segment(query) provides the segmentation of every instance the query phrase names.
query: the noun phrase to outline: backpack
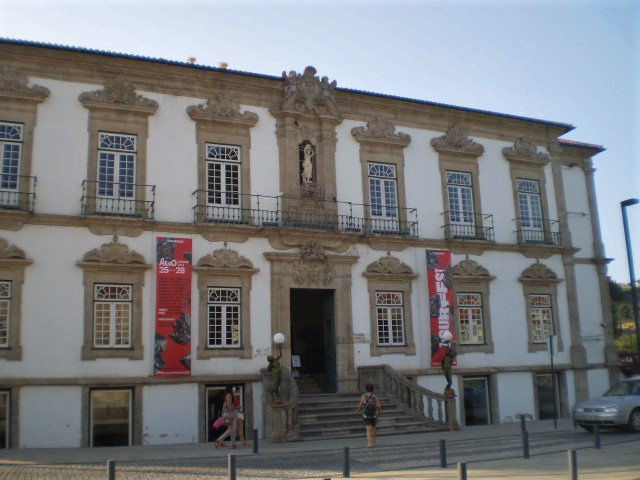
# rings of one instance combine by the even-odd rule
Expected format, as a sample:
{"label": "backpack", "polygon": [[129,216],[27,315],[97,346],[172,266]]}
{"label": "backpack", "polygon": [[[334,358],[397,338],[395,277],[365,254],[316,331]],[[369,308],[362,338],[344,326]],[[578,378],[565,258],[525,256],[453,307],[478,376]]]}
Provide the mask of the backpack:
{"label": "backpack", "polygon": [[375,395],[371,394],[366,401],[363,409],[365,417],[374,417],[376,412],[376,400]]}

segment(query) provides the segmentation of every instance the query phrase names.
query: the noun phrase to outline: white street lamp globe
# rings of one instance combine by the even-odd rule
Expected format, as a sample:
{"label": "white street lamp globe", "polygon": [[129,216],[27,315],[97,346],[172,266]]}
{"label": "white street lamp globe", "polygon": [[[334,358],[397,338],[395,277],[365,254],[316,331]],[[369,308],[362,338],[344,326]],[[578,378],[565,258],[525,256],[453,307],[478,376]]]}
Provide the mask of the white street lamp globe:
{"label": "white street lamp globe", "polygon": [[273,338],[274,343],[279,344],[283,344],[285,340],[285,335],[282,333],[276,333]]}
{"label": "white street lamp globe", "polygon": [[440,338],[443,342],[447,343],[451,341],[453,337],[452,333],[449,331],[445,331],[440,334]]}

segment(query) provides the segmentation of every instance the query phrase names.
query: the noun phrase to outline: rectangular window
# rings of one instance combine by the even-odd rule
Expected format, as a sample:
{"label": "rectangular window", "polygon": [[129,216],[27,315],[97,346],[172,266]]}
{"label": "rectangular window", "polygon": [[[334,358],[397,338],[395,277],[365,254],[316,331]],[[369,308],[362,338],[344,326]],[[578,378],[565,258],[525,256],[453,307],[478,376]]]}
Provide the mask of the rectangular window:
{"label": "rectangular window", "polygon": [[9,435],[10,431],[9,427],[10,423],[10,392],[0,390],[0,449],[5,449],[9,448]]}
{"label": "rectangular window", "polygon": [[98,146],[97,187],[97,201],[96,210],[100,213],[116,213],[124,215],[136,215],[135,194],[135,173],[137,148],[136,135],[130,135],[99,132]]}
{"label": "rectangular window", "polygon": [[378,333],[378,344],[382,346],[405,345],[404,324],[404,317],[403,296],[402,292],[376,292],[376,314]]}
{"label": "rectangular window", "polygon": [[522,228],[541,231],[543,228],[543,219],[539,183],[537,180],[517,179],[517,185],[520,214],[520,221]]}
{"label": "rectangular window", "polygon": [[0,281],[0,348],[9,348],[9,329],[11,306],[11,281]]}
{"label": "rectangular window", "polygon": [[[240,146],[235,146],[215,144],[206,144],[206,166],[207,204],[218,208],[211,209],[215,217],[224,214],[226,208],[232,208],[236,209],[240,207],[240,196],[241,192],[240,171],[241,163],[240,150]],[[226,207],[221,209],[219,207]]]}
{"label": "rectangular window", "polygon": [[464,399],[465,425],[486,425],[490,423],[489,392],[487,377],[478,377],[474,378],[464,377],[463,381]]}
{"label": "rectangular window", "polygon": [[20,166],[22,150],[24,125],[20,124],[4,122],[0,122],[0,197],[0,206],[7,207],[13,207],[17,206],[19,202],[20,174]]}
{"label": "rectangular window", "polygon": [[118,390],[100,390],[90,390],[90,447],[115,446],[130,446],[132,442],[132,401],[133,393],[130,389]]}
{"label": "rectangular window", "polygon": [[[536,374],[535,378],[537,394],[538,416],[538,420],[553,419],[555,412],[560,418],[561,416],[561,409],[559,385],[557,374],[553,376],[550,374]],[[554,403],[555,405],[555,411],[554,413]]]}
{"label": "rectangular window", "polygon": [[471,173],[451,171],[446,171],[449,206],[449,216],[450,222],[456,226],[454,234],[461,236],[475,236],[474,225],[474,214],[473,195],[472,178]]}
{"label": "rectangular window", "polygon": [[94,348],[127,348],[131,346],[132,291],[132,285],[106,284],[94,284]]}
{"label": "rectangular window", "polygon": [[368,163],[368,170],[371,214],[374,231],[396,231],[399,229],[398,220],[398,208],[397,187],[396,166],[388,164]]}
{"label": "rectangular window", "polygon": [[551,302],[551,295],[529,294],[529,302],[530,318],[533,337],[533,343],[547,343],[549,335],[554,334],[553,327],[553,318]]}
{"label": "rectangular window", "polygon": [[241,348],[240,327],[241,317],[240,313],[241,305],[241,293],[239,288],[228,288],[208,287],[208,348]]}
{"label": "rectangular window", "polygon": [[458,293],[457,298],[458,312],[460,332],[460,344],[476,345],[485,343],[484,332],[482,304],[482,295],[479,293]]}

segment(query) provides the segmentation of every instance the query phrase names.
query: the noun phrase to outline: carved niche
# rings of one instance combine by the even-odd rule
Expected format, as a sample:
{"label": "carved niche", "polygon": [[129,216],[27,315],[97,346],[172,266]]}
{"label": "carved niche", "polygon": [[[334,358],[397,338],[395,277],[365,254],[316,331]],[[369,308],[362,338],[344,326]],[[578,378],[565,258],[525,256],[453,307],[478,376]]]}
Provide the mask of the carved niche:
{"label": "carved niche", "polygon": [[533,163],[544,164],[548,163],[550,159],[546,153],[540,152],[537,151],[537,147],[533,141],[525,137],[521,137],[515,141],[513,146],[503,148],[502,152],[505,157],[510,161],[533,162]]}
{"label": "carved niche", "polygon": [[28,86],[28,80],[25,74],[11,66],[7,65],[0,65],[0,97],[4,97],[17,98],[28,101],[32,101],[37,103],[41,102],[51,94],[48,89],[38,85]]}
{"label": "carved niche", "polygon": [[208,98],[206,105],[202,104],[189,106],[187,110],[188,115],[194,120],[207,121],[220,121],[228,123],[233,123],[244,124],[248,126],[252,126],[256,124],[258,120],[258,114],[248,111],[241,113],[239,102],[235,98],[228,94],[222,94],[215,94]]}
{"label": "carved niche", "polygon": [[299,285],[328,285],[332,280],[333,275],[330,262],[324,248],[314,242],[308,242],[300,248],[300,259],[293,264],[293,282]]}
{"label": "carved niche", "polygon": [[524,282],[529,281],[539,281],[552,283],[556,283],[562,281],[558,278],[557,274],[544,264],[537,262],[526,269],[521,273],[520,281]]}
{"label": "carved niche", "polygon": [[105,79],[105,85],[103,89],[82,93],[79,97],[80,102],[87,108],[96,107],[107,107],[146,112],[150,114],[156,111],[159,103],[154,100],[150,99],[136,93],[134,85],[121,74],[119,74],[114,77]]}
{"label": "carved niche", "polygon": [[367,141],[396,144],[406,146],[410,143],[411,138],[408,134],[402,133],[395,133],[395,125],[391,122],[380,116],[376,116],[374,119],[367,122],[367,127],[354,127],[351,131],[352,134],[357,141]]}
{"label": "carved niche", "polygon": [[336,81],[329,83],[328,78],[325,76],[320,79],[316,76],[317,70],[312,66],[307,66],[302,74],[296,73],[293,69],[288,74],[283,71],[282,76],[285,83],[284,96],[281,106],[282,111],[293,111],[298,113],[311,112],[315,113],[320,116],[327,115],[340,118],[340,115],[336,107],[335,100]]}
{"label": "carved niche", "polygon": [[144,265],[145,263],[144,257],[140,254],[134,251],[130,251],[127,245],[117,242],[117,236],[114,236],[112,242],[103,244],[99,249],[94,249],[86,253],[83,258],[83,262],[125,265],[137,264]]}
{"label": "carved niche", "polygon": [[484,151],[484,147],[480,144],[468,137],[468,132],[461,123],[455,122],[447,131],[447,133],[443,136],[431,139],[431,144],[435,150],[439,152],[444,151],[450,151],[471,154],[469,155],[480,156]]}

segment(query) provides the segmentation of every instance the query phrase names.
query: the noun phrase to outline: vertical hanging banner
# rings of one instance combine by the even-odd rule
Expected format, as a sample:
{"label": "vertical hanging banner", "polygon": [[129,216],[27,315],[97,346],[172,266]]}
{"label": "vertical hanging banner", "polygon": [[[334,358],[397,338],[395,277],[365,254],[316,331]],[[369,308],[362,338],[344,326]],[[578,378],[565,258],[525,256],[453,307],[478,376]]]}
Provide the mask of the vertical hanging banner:
{"label": "vertical hanging banner", "polygon": [[153,372],[154,376],[189,376],[191,372],[191,293],[192,271],[192,239],[182,238],[158,237],[156,245],[157,274],[156,281],[156,319]]}
{"label": "vertical hanging banner", "polygon": [[[446,350],[446,344],[441,342],[440,335],[446,331],[450,331],[453,336],[451,343],[456,344],[455,332],[451,315],[453,308],[453,289],[451,259],[451,252],[447,250],[426,250],[427,264],[428,292],[429,299],[431,346],[431,367],[440,367]],[[454,365],[458,364],[454,358]]]}

